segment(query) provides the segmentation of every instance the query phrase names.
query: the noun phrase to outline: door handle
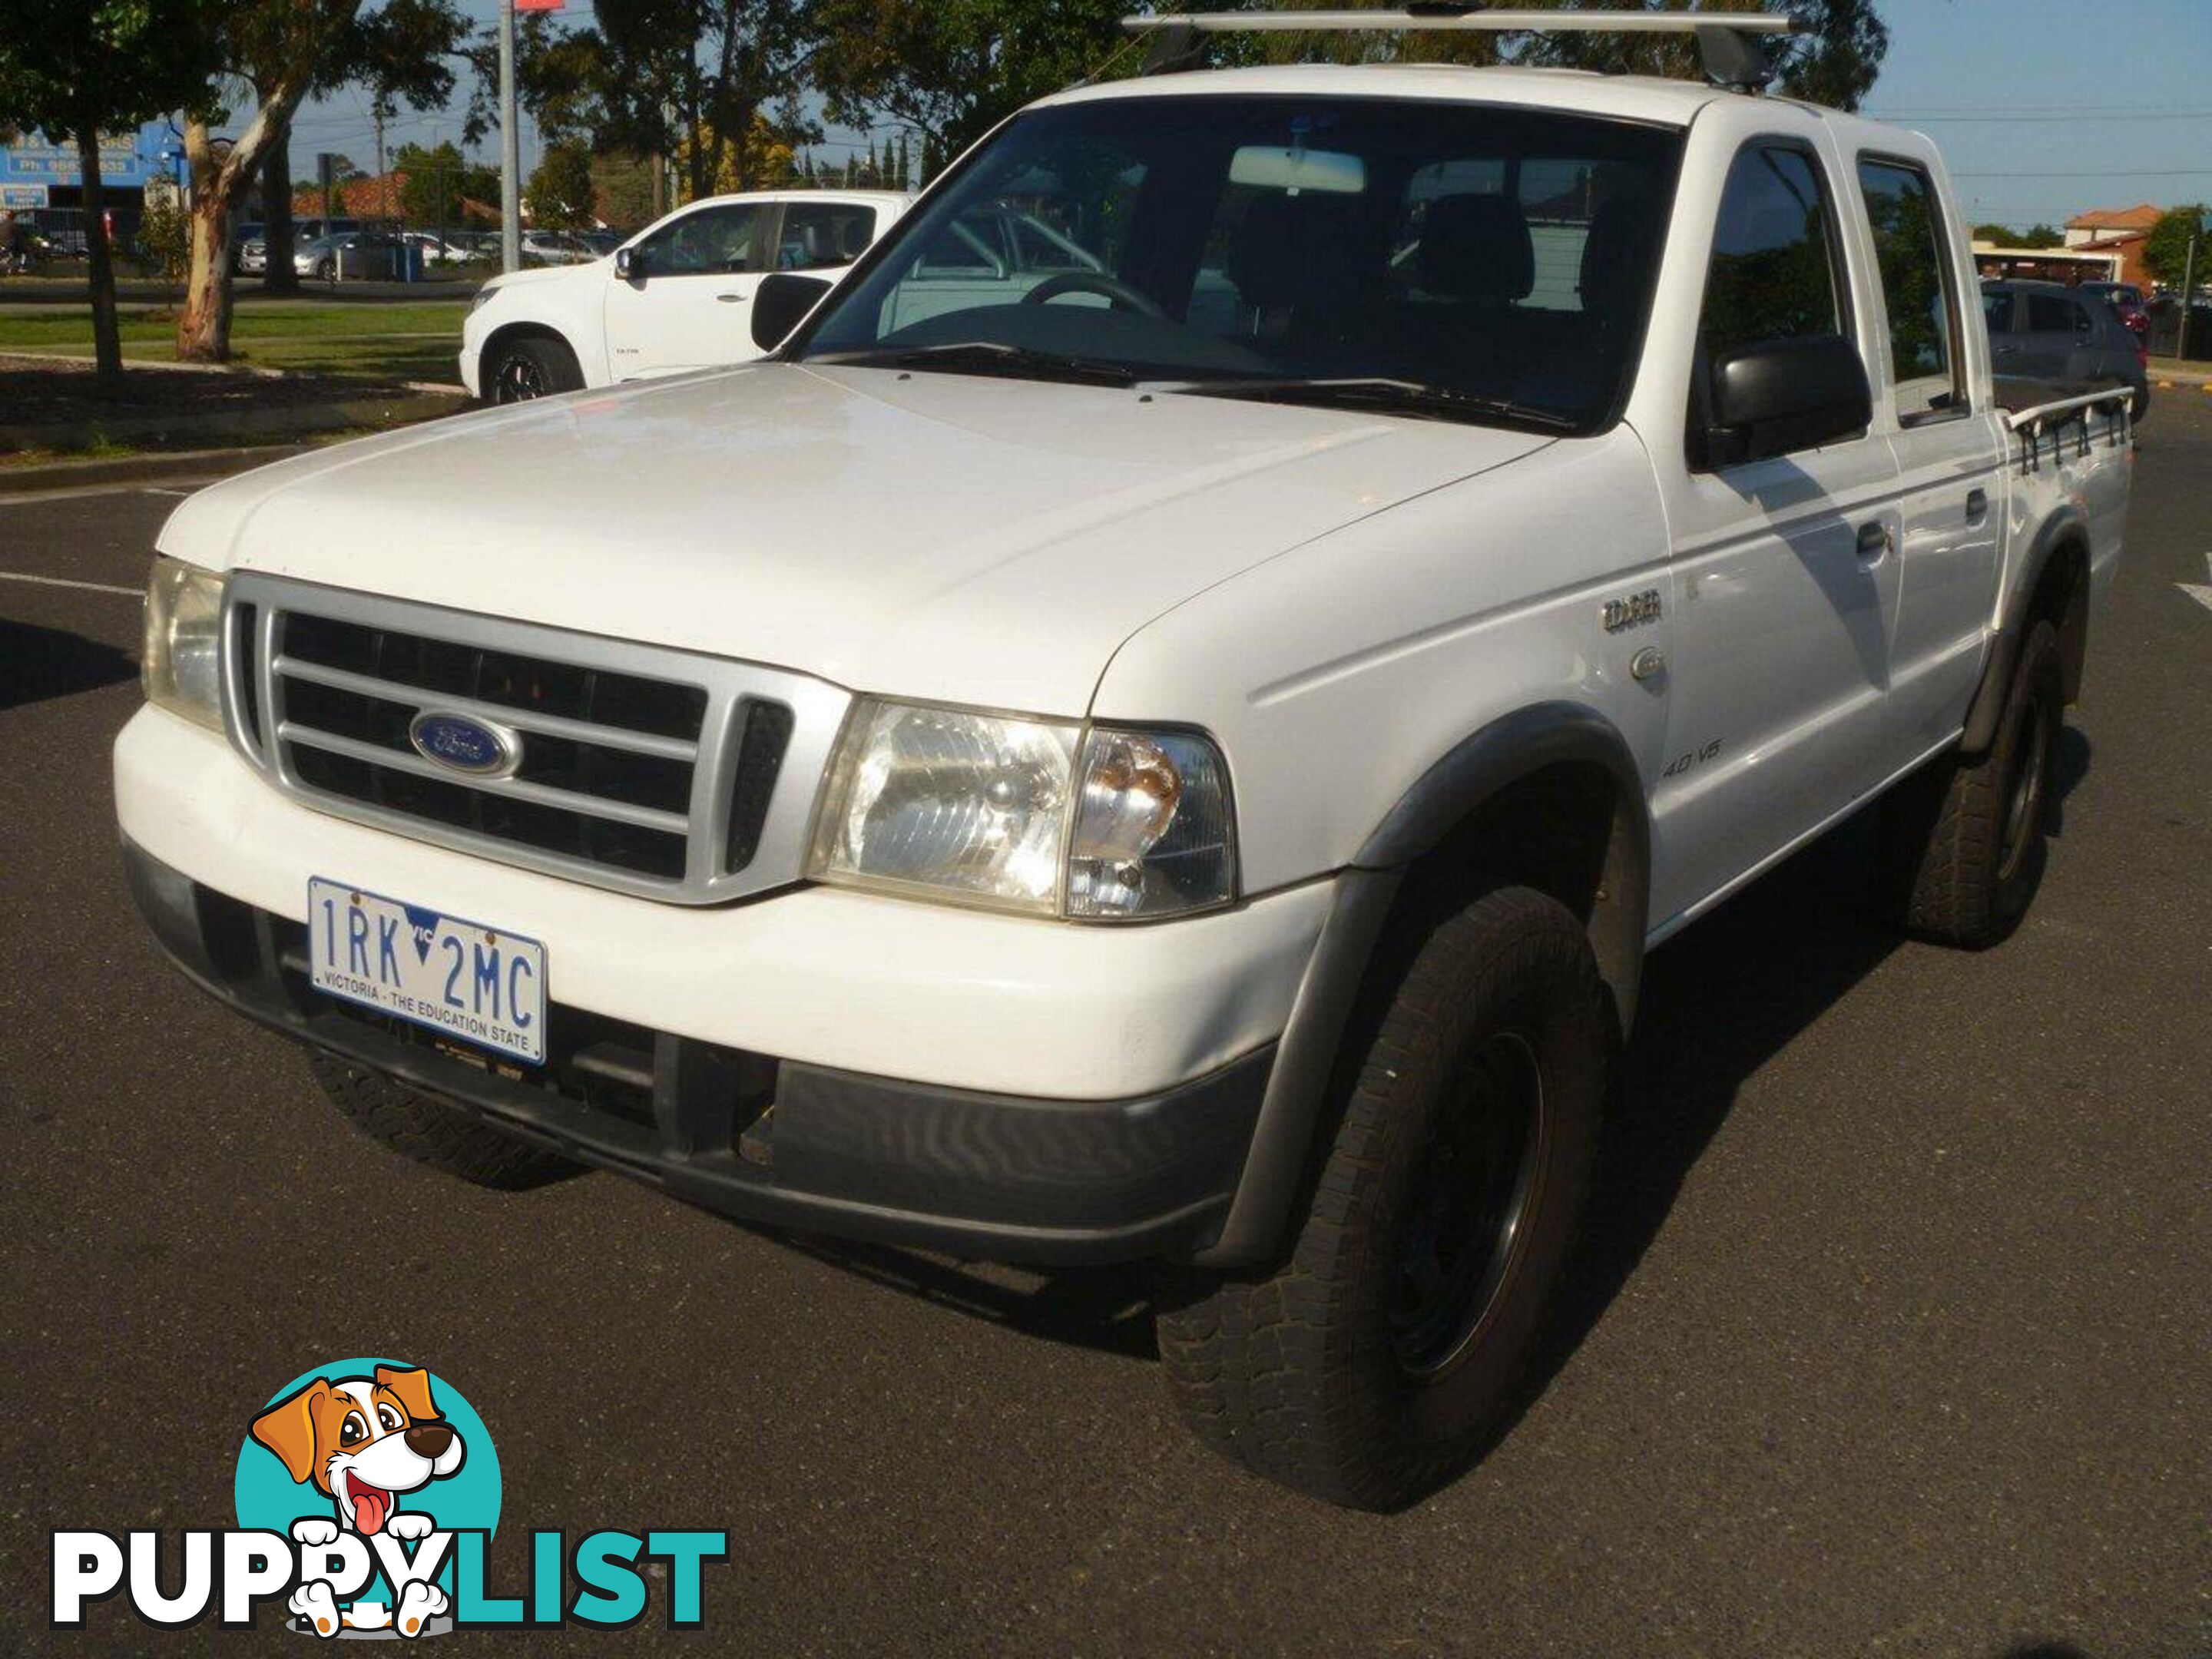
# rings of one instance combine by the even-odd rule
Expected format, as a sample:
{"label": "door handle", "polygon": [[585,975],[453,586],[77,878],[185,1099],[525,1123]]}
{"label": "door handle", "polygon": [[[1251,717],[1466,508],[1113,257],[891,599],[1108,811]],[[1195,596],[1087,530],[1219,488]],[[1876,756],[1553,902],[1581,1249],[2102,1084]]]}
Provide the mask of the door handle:
{"label": "door handle", "polygon": [[1879,521],[1871,521],[1859,526],[1856,535],[1857,551],[1863,559],[1877,560],[1889,550],[1891,541],[1890,532],[1886,525]]}
{"label": "door handle", "polygon": [[718,301],[723,303],[744,303],[749,297],[742,294],[731,292],[720,294],[715,296]]}
{"label": "door handle", "polygon": [[1978,487],[1970,490],[1966,501],[1966,517],[1970,524],[1979,524],[1985,519],[1988,510],[1988,500],[1985,491]]}

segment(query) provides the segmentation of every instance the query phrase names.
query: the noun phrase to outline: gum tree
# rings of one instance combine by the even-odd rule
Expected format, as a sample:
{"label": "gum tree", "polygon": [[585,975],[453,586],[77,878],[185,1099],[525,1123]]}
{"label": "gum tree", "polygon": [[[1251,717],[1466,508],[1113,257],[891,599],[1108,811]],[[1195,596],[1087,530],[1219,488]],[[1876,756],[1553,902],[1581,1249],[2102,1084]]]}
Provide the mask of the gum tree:
{"label": "gum tree", "polygon": [[[210,19],[210,46],[216,73],[198,100],[205,112],[185,123],[185,147],[192,181],[191,244],[186,298],[177,324],[177,355],[188,361],[219,362],[228,358],[233,296],[229,256],[232,226],[256,181],[266,175],[270,161],[289,142],[291,121],[306,96],[349,84],[366,86],[379,108],[389,110],[402,100],[423,106],[442,106],[453,84],[448,58],[458,47],[466,26],[449,0],[389,0],[364,12],[362,0],[203,0]],[[228,148],[217,141],[212,130],[231,106],[250,102],[253,112]],[[282,252],[272,240],[269,252],[273,264]]]}

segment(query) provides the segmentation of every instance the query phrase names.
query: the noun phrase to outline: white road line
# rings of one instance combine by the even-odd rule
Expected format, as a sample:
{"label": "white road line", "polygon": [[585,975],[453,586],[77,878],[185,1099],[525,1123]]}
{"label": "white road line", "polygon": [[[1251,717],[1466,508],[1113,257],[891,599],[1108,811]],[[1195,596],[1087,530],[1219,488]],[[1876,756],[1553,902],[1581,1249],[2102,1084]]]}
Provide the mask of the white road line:
{"label": "white road line", "polygon": [[143,589],[20,573],[0,572],[0,580],[21,582],[64,588],[101,592],[141,599],[144,597]]}
{"label": "white road line", "polygon": [[[2209,610],[2212,611],[2212,585],[2202,586],[2185,583],[2176,583],[2179,590]],[[2208,577],[2212,577],[2212,553],[2207,553]]]}

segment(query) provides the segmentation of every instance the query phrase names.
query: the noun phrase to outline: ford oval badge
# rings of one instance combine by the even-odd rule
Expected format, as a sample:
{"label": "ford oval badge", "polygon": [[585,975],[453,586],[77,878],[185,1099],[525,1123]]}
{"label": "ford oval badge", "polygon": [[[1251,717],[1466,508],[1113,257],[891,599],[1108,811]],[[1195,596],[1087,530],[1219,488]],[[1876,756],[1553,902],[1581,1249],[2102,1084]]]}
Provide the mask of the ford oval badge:
{"label": "ford oval badge", "polygon": [[520,736],[514,732],[468,715],[426,708],[411,720],[408,732],[413,747],[427,759],[458,772],[482,778],[511,775],[521,760]]}

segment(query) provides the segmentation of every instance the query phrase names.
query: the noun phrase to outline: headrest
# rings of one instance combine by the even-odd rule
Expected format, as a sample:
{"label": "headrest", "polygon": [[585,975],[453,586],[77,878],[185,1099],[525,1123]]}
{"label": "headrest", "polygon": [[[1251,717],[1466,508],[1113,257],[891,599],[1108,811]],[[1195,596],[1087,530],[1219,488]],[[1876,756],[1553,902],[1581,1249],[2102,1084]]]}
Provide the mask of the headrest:
{"label": "headrest", "polygon": [[1623,196],[1601,204],[1590,222],[1581,258],[1578,286],[1584,313],[1617,323],[1647,276],[1643,268],[1650,251],[1650,222],[1641,204]]}
{"label": "headrest", "polygon": [[1246,305],[1256,308],[1304,306],[1340,296],[1352,263],[1351,227],[1342,198],[1315,193],[1269,192],[1251,200],[1231,250],[1227,272]]}
{"label": "headrest", "polygon": [[1498,194],[1458,194],[1438,198],[1428,204],[1419,245],[1419,279],[1422,291],[1435,297],[1502,301],[1525,298],[1534,284],[1534,247],[1525,214],[1517,202]]}

